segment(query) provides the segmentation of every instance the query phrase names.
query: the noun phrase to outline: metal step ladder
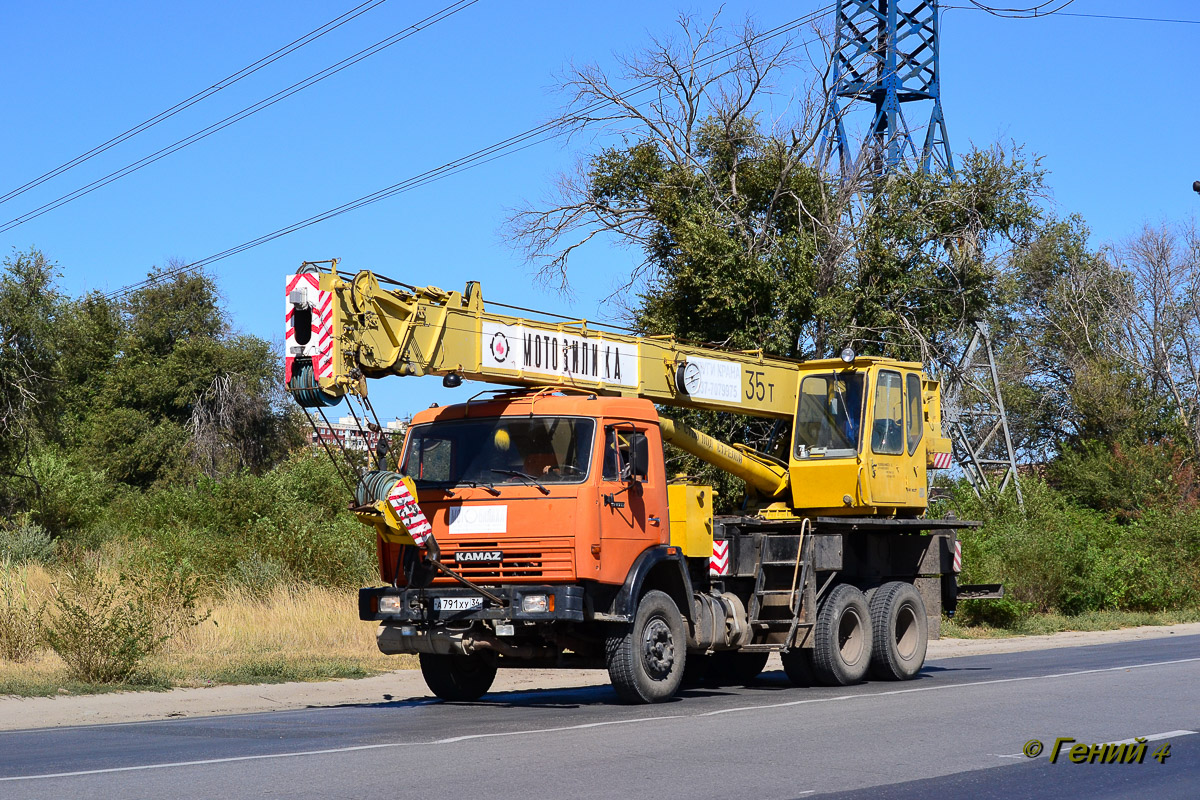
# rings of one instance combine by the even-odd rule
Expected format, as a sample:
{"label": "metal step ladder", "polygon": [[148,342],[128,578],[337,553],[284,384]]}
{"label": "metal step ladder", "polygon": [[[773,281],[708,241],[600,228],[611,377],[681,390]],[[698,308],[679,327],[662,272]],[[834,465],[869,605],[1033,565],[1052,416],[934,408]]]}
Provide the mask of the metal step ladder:
{"label": "metal step ladder", "polygon": [[[778,651],[792,646],[800,627],[811,627],[810,623],[801,622],[800,617],[804,589],[810,577],[812,536],[802,533],[795,560],[758,560],[755,584],[748,611],[750,627],[755,633],[755,642],[740,648],[747,652]],[[760,556],[764,540],[760,540]]]}

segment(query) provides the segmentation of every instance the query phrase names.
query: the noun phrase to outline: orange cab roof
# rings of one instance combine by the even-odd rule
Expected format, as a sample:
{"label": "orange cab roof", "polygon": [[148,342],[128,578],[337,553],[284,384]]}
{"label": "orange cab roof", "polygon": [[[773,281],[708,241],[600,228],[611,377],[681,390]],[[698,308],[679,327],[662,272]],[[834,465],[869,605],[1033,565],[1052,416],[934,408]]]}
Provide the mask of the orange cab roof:
{"label": "orange cab roof", "polygon": [[653,403],[646,399],[625,397],[608,397],[590,393],[555,394],[551,389],[506,392],[447,406],[430,407],[415,414],[412,419],[413,425],[437,421],[504,416],[559,416],[610,417],[656,423],[659,417]]}

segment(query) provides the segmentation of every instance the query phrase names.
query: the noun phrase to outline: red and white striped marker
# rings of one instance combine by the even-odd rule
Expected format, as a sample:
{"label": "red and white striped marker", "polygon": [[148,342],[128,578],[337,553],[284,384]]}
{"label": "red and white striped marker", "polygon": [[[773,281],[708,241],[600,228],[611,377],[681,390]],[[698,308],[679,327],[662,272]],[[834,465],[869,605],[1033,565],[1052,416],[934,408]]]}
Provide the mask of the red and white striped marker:
{"label": "red and white striped marker", "polygon": [[[313,359],[314,376],[318,379],[332,376],[332,292],[320,290],[318,274],[296,274],[287,276],[285,294],[285,382],[290,381],[293,361],[297,356],[307,356]],[[312,311],[311,334],[306,344],[301,345],[296,340],[293,316],[295,309],[291,296],[297,290]]]}
{"label": "red and white striped marker", "polygon": [[952,568],[955,573],[960,573],[962,569],[962,543],[956,540],[954,544],[954,551]]}
{"label": "red and white striped marker", "polygon": [[709,574],[713,576],[723,576],[728,574],[729,570],[729,542],[726,540],[713,540],[712,554],[710,558]]}
{"label": "red and white striped marker", "polygon": [[944,453],[933,453],[933,468],[938,469],[947,469],[951,467],[952,463],[952,454],[948,452]]}
{"label": "red and white striped marker", "polygon": [[419,507],[403,480],[398,480],[388,496],[389,504],[418,546],[424,546],[431,532],[431,525]]}

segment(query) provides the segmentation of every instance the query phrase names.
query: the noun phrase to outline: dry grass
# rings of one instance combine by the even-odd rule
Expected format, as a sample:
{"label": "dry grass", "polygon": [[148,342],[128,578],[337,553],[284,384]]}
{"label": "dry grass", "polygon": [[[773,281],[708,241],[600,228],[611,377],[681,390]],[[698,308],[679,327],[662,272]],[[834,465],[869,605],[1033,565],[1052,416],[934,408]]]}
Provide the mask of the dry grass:
{"label": "dry grass", "polygon": [[[17,663],[0,659],[0,694],[39,695],[109,690],[115,688],[162,688],[239,683],[260,683],[369,676],[390,670],[416,667],[416,658],[380,655],[374,643],[375,625],[357,619],[357,600],[355,592],[308,586],[279,587],[262,598],[236,589],[227,591],[223,597],[202,603],[202,608],[212,607],[211,619],[177,636],[158,653],[148,659],[129,684],[116,687],[93,687],[68,681],[64,662],[56,655],[43,647],[28,661]],[[23,579],[32,598],[49,599],[55,574],[35,564],[27,569]]]}
{"label": "dry grass", "polygon": [[230,590],[225,598],[213,605],[212,619],[176,637],[149,665],[179,685],[313,679],[360,676],[415,666],[415,660],[381,655],[375,646],[375,626],[357,618],[357,597],[354,592],[309,586],[301,587],[279,587],[262,599],[240,590]]}

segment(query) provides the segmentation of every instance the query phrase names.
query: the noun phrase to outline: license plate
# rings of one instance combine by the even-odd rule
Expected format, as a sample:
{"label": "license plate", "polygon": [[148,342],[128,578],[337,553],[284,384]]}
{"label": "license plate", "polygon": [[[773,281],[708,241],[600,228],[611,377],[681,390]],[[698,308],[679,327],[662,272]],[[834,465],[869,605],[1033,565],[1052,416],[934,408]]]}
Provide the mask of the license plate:
{"label": "license plate", "polygon": [[467,611],[481,609],[483,597],[434,597],[434,611]]}
{"label": "license plate", "polygon": [[455,553],[455,559],[458,564],[493,563],[497,563],[502,561],[503,555],[502,551],[494,550],[490,551],[463,551]]}

